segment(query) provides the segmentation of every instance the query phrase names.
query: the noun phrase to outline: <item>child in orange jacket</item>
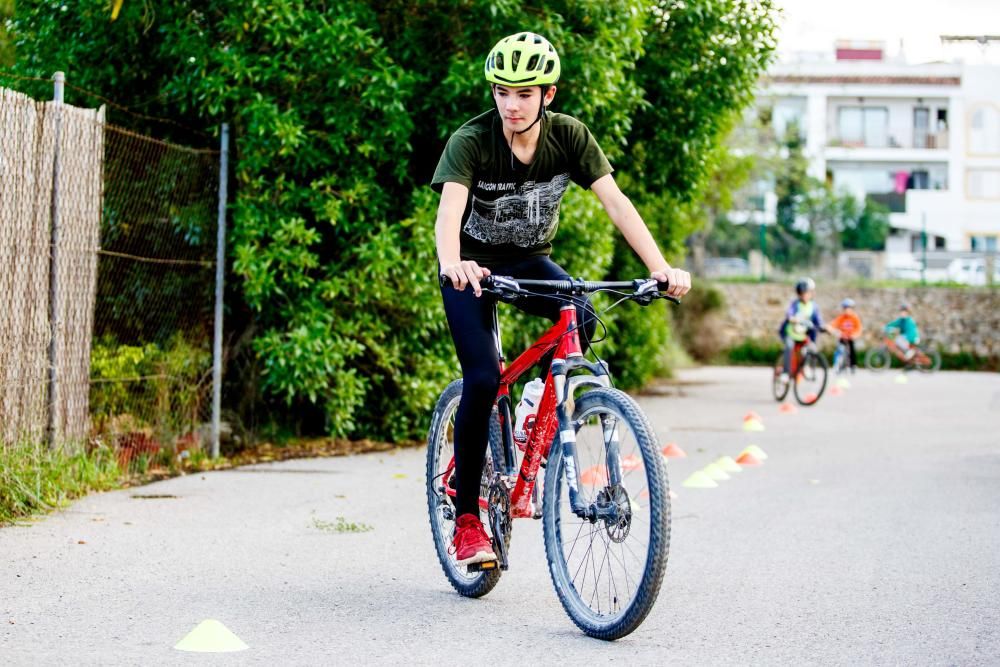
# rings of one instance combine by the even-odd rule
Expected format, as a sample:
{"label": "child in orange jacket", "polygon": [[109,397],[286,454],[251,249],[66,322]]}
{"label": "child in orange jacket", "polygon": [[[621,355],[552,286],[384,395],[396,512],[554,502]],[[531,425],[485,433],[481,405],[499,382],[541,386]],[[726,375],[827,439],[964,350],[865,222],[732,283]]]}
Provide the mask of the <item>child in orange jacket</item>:
{"label": "child in orange jacket", "polygon": [[[862,333],[862,324],[860,318],[854,310],[855,303],[852,299],[848,298],[842,301],[841,306],[842,311],[835,319],[830,322],[828,329],[831,333],[836,333],[839,337],[841,342],[847,347],[849,355],[849,364],[852,374],[857,366],[855,341]],[[837,367],[837,359],[833,366]]]}

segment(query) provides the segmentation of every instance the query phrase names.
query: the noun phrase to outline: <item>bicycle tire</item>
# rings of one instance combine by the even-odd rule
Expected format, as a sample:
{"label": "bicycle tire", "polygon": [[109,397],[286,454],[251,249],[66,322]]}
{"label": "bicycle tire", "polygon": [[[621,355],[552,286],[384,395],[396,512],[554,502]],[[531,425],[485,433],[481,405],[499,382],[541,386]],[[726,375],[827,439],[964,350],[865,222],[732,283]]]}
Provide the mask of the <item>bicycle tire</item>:
{"label": "bicycle tire", "polygon": [[779,355],[778,359],[774,367],[772,383],[772,392],[774,397],[777,402],[781,402],[787,397],[790,381],[782,382],[780,378],[783,371],[783,355]]}
{"label": "bicycle tire", "polygon": [[[449,553],[454,527],[454,517],[449,521],[443,513],[449,500],[438,490],[438,478],[450,459],[442,461],[442,452],[446,450],[445,444],[448,426],[461,398],[463,380],[455,380],[447,386],[440,396],[434,408],[432,422],[428,435],[426,478],[426,486],[430,527],[436,553],[443,571],[450,584],[462,596],[473,598],[482,597],[491,591],[499,581],[502,572],[499,568],[483,571],[470,575],[464,566],[457,565]],[[483,476],[486,485],[492,482],[493,471],[499,468],[498,454],[501,450],[499,423],[495,409],[491,417],[489,441]],[[485,528],[491,529],[486,521]]]}
{"label": "bicycle tire", "polygon": [[801,363],[802,368],[813,368],[821,371],[822,379],[818,389],[810,394],[800,395],[801,382],[794,381],[794,392],[796,400],[803,406],[811,406],[816,404],[822,396],[826,388],[828,377],[828,365],[824,356],[816,352],[808,351],[803,356]]}
{"label": "bicycle tire", "polygon": [[934,372],[940,369],[942,362],[940,351],[936,348],[921,348],[921,350],[930,361],[930,365],[925,365],[921,364],[917,366],[920,371],[927,373]]}
{"label": "bicycle tire", "polygon": [[877,372],[889,369],[892,364],[892,357],[885,346],[879,346],[868,350],[865,357],[865,365],[867,369]]}
{"label": "bicycle tire", "polygon": [[[604,640],[616,640],[631,633],[642,623],[654,605],[663,581],[668,557],[670,533],[670,503],[667,476],[653,431],[647,418],[633,399],[619,390],[607,388],[594,388],[577,399],[574,415],[574,426],[578,431],[584,422],[592,416],[612,414],[633,432],[646,475],[644,492],[648,494],[649,531],[642,576],[636,578],[635,594],[616,614],[603,617],[599,611],[595,612],[578,591],[569,570],[568,556],[563,552],[561,505],[568,504],[568,493],[563,493],[565,461],[557,440],[549,457],[545,478],[543,502],[543,530],[546,553],[553,585],[564,609],[576,626],[589,636]],[[630,514],[639,515],[638,502],[626,494]],[[591,532],[591,545],[595,534],[611,533],[612,528],[597,521],[597,533]],[[618,603],[618,591],[615,585],[613,602]],[[614,579],[610,574],[609,597]],[[606,557],[610,573],[614,566]],[[581,522],[581,531],[586,522],[570,515]],[[621,551],[624,566],[625,546]],[[625,577],[626,591],[630,581]],[[595,571],[595,579],[601,575]]]}

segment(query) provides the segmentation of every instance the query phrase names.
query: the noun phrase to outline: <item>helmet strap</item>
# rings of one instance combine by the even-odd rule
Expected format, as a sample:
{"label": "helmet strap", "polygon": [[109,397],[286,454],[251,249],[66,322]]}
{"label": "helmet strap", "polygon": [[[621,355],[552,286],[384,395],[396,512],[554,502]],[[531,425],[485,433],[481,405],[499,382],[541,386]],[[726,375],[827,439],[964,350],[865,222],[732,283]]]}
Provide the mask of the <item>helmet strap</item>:
{"label": "helmet strap", "polygon": [[546,112],[546,107],[544,101],[549,86],[541,86],[541,98],[538,116],[529,127],[519,131],[515,131],[515,134],[522,134],[527,132],[533,128],[535,124],[536,124],[543,120]]}

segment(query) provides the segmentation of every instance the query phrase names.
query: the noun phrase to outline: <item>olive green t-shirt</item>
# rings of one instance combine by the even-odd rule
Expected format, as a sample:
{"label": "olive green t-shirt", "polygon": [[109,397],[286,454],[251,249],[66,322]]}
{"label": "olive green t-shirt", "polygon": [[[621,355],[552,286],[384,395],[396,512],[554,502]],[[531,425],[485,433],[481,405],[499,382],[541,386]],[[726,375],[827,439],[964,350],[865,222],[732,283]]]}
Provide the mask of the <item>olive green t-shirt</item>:
{"label": "olive green t-shirt", "polygon": [[462,259],[475,261],[487,267],[549,253],[558,226],[560,202],[571,180],[587,190],[596,180],[614,171],[587,126],[568,115],[548,112],[543,122],[537,149],[532,164],[524,165],[513,154],[502,130],[502,124],[498,111],[492,110],[471,120],[457,130],[448,141],[432,179],[432,187],[440,193],[445,182],[457,182],[469,188],[469,196],[463,216],[460,243]]}

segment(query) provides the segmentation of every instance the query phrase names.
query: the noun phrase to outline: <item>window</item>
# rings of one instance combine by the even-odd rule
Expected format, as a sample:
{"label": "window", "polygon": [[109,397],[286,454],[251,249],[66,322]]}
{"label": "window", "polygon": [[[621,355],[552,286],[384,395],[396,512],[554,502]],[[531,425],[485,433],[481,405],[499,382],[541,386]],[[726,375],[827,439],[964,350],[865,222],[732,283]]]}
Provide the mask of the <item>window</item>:
{"label": "window", "polygon": [[969,139],[968,154],[1000,154],[1000,110],[991,105],[984,104],[972,108],[969,127]]}
{"label": "window", "polygon": [[928,140],[930,131],[930,109],[923,107],[914,108],[913,127],[914,125],[914,135],[913,146],[916,148],[928,148],[929,144]]}
{"label": "window", "polygon": [[996,169],[967,169],[966,173],[967,189],[967,195],[969,199],[985,199],[989,200],[1000,199],[1000,170]]}
{"label": "window", "polygon": [[998,237],[995,235],[976,235],[970,237],[971,250],[981,252],[996,252],[1000,244],[998,244]]}
{"label": "window", "polygon": [[854,146],[877,147],[888,147],[888,109],[883,107],[842,107],[839,109],[838,122],[839,138],[845,145]]}

